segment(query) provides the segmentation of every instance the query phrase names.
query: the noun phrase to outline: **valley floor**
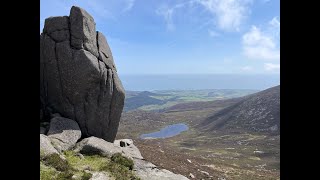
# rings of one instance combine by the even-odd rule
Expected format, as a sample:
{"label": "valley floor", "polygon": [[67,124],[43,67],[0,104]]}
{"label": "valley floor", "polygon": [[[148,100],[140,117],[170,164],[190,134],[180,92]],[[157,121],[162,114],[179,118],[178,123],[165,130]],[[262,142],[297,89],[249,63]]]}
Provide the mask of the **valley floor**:
{"label": "valley floor", "polygon": [[[200,121],[216,112],[228,104],[224,104],[220,106],[204,108],[177,110],[160,113],[141,111],[135,111],[123,113],[117,138],[132,138],[141,152],[143,157],[158,166],[183,175],[189,177],[190,173],[195,176],[195,179],[241,179],[245,180],[254,179],[280,179],[280,136],[272,136],[260,133],[256,134],[245,132],[223,132],[215,131],[211,133],[204,133],[198,130],[196,126]],[[168,125],[176,123],[184,123],[189,126],[189,130],[171,138],[159,139],[139,139],[140,134],[156,131]]]}

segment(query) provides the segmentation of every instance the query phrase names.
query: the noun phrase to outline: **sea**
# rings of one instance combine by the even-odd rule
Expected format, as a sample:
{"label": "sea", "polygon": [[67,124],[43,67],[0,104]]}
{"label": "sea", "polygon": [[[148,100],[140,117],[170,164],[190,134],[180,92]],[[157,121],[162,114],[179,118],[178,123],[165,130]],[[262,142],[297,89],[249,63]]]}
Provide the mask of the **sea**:
{"label": "sea", "polygon": [[125,89],[132,91],[142,91],[165,90],[189,90],[212,89],[246,89],[263,90],[275,86],[280,85],[280,74],[196,74],[198,75],[191,74],[187,74],[183,75],[179,74],[163,74],[159,75],[149,74],[125,74],[123,75],[119,74],[119,76]]}

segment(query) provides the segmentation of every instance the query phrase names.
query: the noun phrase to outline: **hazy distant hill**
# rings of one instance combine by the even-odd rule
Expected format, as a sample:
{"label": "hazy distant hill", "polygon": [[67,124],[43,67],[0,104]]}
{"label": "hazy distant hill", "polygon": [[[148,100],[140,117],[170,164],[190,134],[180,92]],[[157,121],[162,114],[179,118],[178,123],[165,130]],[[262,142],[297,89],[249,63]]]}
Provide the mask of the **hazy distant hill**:
{"label": "hazy distant hill", "polygon": [[[136,94],[135,96],[128,98],[125,99],[125,104],[124,111],[128,111],[136,109],[142,106],[156,104],[164,104],[165,102],[161,100],[151,97],[152,96],[157,94],[146,91],[143,91]],[[131,91],[131,95],[133,94]]]}
{"label": "hazy distant hill", "polygon": [[209,131],[221,129],[238,130],[265,132],[275,134],[279,134],[280,130],[280,85],[251,95],[245,96],[241,101],[221,110],[212,116],[209,117],[197,126],[201,128],[201,129]]}
{"label": "hazy distant hill", "polygon": [[[192,106],[196,106],[197,109],[202,108],[203,106],[207,107],[206,103],[201,103],[199,102],[222,100],[240,97],[257,92],[257,90],[243,89],[209,89],[205,90],[159,90],[150,92],[148,91],[126,91],[126,94],[124,110],[125,112],[139,109],[140,110],[144,110],[151,111],[160,112],[164,111],[168,109],[171,110],[170,106],[171,107],[181,103],[198,102],[199,106],[198,107],[197,103],[191,105]],[[217,101],[213,106],[215,107],[218,105],[219,107],[221,103],[225,104],[228,102],[221,101]],[[182,107],[186,104],[182,104],[182,105],[174,108]],[[209,107],[213,104],[211,103],[207,103]],[[234,99],[230,101],[236,101]],[[188,103],[186,106],[190,106]]]}
{"label": "hazy distant hill", "polygon": [[164,110],[164,112],[173,112],[190,111],[201,110],[211,108],[216,108],[227,107],[232,105],[242,100],[244,98],[242,97],[238,97],[240,98],[235,98],[219,100],[202,102],[200,101],[191,102],[181,103],[172,106]]}

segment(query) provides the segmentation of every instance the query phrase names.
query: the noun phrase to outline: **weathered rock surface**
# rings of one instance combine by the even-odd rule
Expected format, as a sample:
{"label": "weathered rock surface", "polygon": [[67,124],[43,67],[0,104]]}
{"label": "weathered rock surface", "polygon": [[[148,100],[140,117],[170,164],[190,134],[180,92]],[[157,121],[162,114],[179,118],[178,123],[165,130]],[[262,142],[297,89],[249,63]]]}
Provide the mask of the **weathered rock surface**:
{"label": "weathered rock surface", "polygon": [[144,160],[136,159],[134,159],[134,164],[135,164],[134,168],[134,172],[135,170],[137,175],[138,176],[143,180],[164,180],[162,179],[171,180],[189,180],[186,177],[179,174],[175,174],[172,172],[165,169],[159,169],[153,164]]}
{"label": "weathered rock surface", "polygon": [[143,158],[138,148],[134,145],[132,140],[130,139],[122,139],[118,140],[115,140],[114,143],[116,146],[120,147],[124,155],[128,157],[139,159],[143,159]]}
{"label": "weathered rock surface", "polygon": [[111,175],[109,175],[105,172],[93,172],[92,174],[92,178],[91,176],[90,180],[109,180],[114,179],[109,176]]}
{"label": "weathered rock surface", "polygon": [[[149,162],[144,160],[139,150],[133,143],[132,139],[125,139],[117,140],[113,143],[108,142],[100,138],[94,137],[90,137],[84,139],[77,144],[74,150],[75,152],[90,155],[96,154],[104,156],[109,157],[116,153],[121,153],[125,156],[133,159],[134,163],[134,168],[135,174],[143,180],[161,180],[165,179],[172,180],[186,180],[189,179],[179,174],[174,174],[174,173],[164,169],[160,169],[155,165]],[[53,147],[48,137],[40,133],[40,148],[44,155],[48,155],[54,153],[59,154],[57,150]],[[93,172],[92,180],[105,180],[112,179],[106,172]],[[120,142],[126,146],[121,147]]]}
{"label": "weathered rock surface", "polygon": [[59,154],[57,150],[55,149],[51,143],[50,139],[45,135],[41,134],[40,135],[40,148],[41,156],[47,156],[53,154]]}
{"label": "weathered rock surface", "polygon": [[81,131],[77,123],[73,120],[66,118],[60,117],[56,117],[52,118],[50,124],[50,128],[47,134],[53,144],[57,150],[62,151],[68,150],[75,146],[76,142],[81,138]]}
{"label": "weathered rock surface", "polygon": [[116,153],[122,153],[122,152],[121,148],[112,143],[106,141],[100,138],[94,137],[90,137],[84,139],[78,143],[77,144],[74,151],[77,152],[79,152],[83,154],[90,154],[88,155],[96,154],[109,157]]}
{"label": "weathered rock surface", "polygon": [[125,94],[124,89],[118,76],[111,51],[106,39],[101,32],[96,32],[94,18],[84,10],[78,7],[72,6],[69,16],[51,17],[46,19],[44,28],[40,38],[40,97],[43,101],[43,105],[44,109],[52,109],[50,113],[59,113],[62,117],[66,117],[77,121],[84,137],[94,136],[113,142],[117,132],[124,103]]}

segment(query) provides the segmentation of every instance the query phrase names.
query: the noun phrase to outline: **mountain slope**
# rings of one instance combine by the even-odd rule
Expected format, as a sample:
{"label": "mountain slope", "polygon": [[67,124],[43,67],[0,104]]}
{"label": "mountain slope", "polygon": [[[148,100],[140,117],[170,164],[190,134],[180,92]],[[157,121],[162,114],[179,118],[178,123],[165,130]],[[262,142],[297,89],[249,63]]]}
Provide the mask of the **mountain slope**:
{"label": "mountain slope", "polygon": [[202,122],[198,126],[199,128],[206,131],[210,131],[222,129],[227,130],[251,131],[254,132],[265,132],[275,134],[279,134],[280,130],[280,85],[279,85],[251,95],[245,97],[239,102],[235,104],[221,110],[212,116],[208,117]]}
{"label": "mountain slope", "polygon": [[225,99],[221,100],[209,101],[200,101],[190,102],[180,103],[172,106],[164,110],[164,112],[176,112],[189,111],[204,110],[202,109],[216,108],[227,107],[232,105],[242,100],[243,99],[242,97],[238,97],[238,98]]}
{"label": "mountain slope", "polygon": [[165,102],[161,100],[151,97],[149,96],[157,95],[157,94],[146,91],[142,92],[141,92],[135,96],[125,99],[125,102],[124,111],[128,111],[136,109],[142,106],[156,104],[164,104]]}

